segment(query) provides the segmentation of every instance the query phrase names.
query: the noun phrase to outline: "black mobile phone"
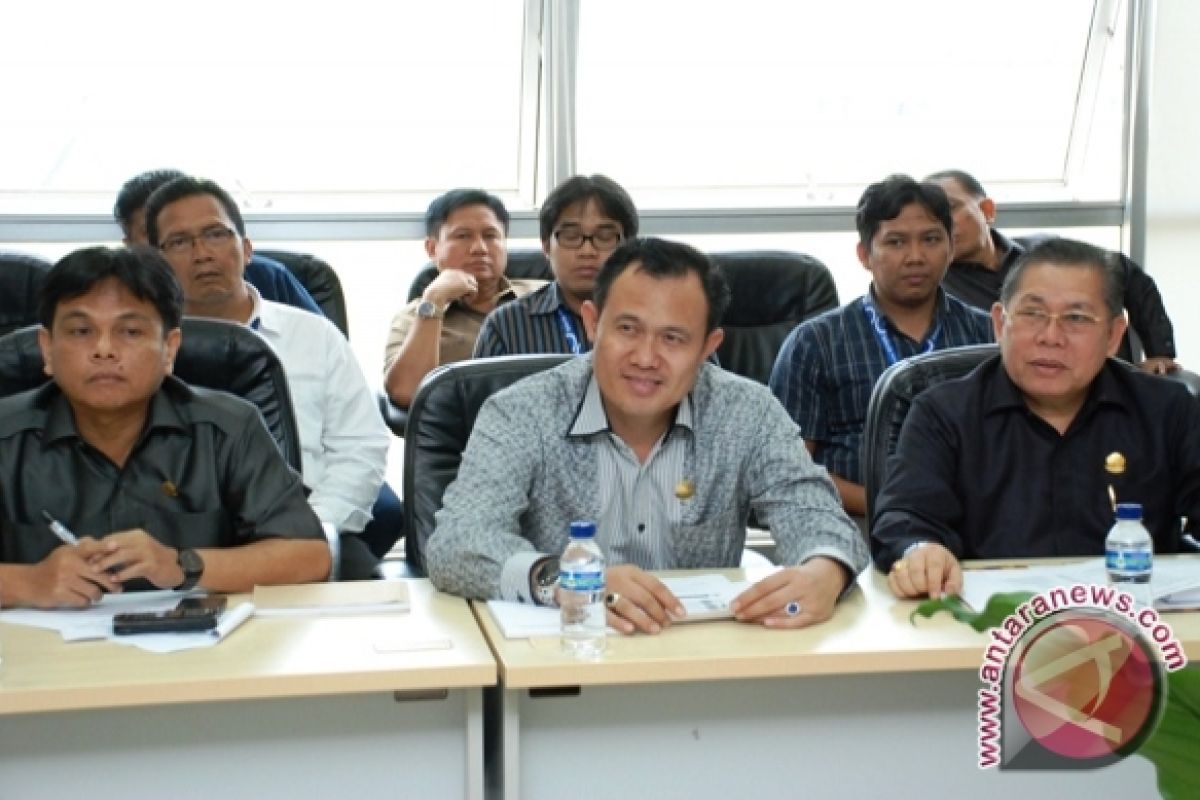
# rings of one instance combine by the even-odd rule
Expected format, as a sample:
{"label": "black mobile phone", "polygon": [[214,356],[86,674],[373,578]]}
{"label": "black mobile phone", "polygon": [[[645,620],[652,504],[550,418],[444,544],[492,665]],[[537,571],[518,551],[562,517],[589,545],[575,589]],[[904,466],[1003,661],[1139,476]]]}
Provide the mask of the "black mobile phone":
{"label": "black mobile phone", "polygon": [[210,630],[215,628],[226,605],[226,598],[205,596],[185,598],[173,609],[162,612],[138,613],[124,613],[115,615],[113,619],[113,631],[115,635],[126,635],[161,632],[192,632]]}

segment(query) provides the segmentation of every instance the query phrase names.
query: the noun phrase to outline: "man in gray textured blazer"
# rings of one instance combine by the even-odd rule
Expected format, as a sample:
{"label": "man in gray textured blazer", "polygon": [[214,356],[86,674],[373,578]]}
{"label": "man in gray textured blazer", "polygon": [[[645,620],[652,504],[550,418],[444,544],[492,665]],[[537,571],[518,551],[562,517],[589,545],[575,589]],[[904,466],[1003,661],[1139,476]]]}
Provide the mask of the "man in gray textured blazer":
{"label": "man in gray textured blazer", "polygon": [[719,323],[730,296],[724,280],[705,255],[686,245],[649,238],[628,240],[613,252],[597,279],[593,301],[583,303],[582,317],[595,350],[558,368],[524,380],[490,398],[480,411],[456,480],[447,491],[425,554],[429,576],[439,589],[468,597],[554,603],[558,556],[566,546],[571,520],[598,521],[598,540],[608,559],[609,623],[621,631],[654,633],[685,614],[677,598],[647,570],[733,567],[739,564],[750,509],[772,529],[782,569],[757,583],[733,601],[737,619],[777,627],[799,627],[828,619],[836,601],[869,561],[857,527],[847,517],[826,471],[812,463],[796,425],[766,387],[725,372],[706,361],[723,339]]}

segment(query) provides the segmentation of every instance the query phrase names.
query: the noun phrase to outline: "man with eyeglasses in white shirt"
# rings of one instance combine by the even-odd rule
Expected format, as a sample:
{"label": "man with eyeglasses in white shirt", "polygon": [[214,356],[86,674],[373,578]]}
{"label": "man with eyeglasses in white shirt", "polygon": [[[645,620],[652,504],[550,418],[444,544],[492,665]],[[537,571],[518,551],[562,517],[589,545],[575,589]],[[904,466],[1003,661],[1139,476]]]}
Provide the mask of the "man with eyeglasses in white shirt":
{"label": "man with eyeglasses in white shirt", "polygon": [[580,310],[584,301],[590,300],[597,275],[611,253],[623,240],[637,235],[639,222],[636,207],[627,192],[614,181],[603,175],[573,176],[555,188],[546,199],[539,214],[539,231],[543,249],[550,261],[555,281],[525,296],[497,308],[485,320],[475,344],[473,357],[537,353],[579,354],[590,351],[591,345],[585,334]]}
{"label": "man with eyeglasses in white shirt", "polygon": [[[1113,500],[1142,503],[1156,553],[1181,550],[1181,517],[1200,525],[1200,407],[1183,386],[1167,378],[1149,375],[1113,358],[1127,325],[1122,309],[1122,266],[1113,255],[1091,245],[1065,239],[1050,239],[1026,252],[1010,271],[991,314],[1000,352],[965,377],[934,386],[917,397],[907,417],[874,509],[872,553],[897,597],[938,596],[959,592],[963,583],[959,559],[1100,555],[1113,517]],[[1108,470],[1115,460],[1125,469],[1118,475]]]}
{"label": "man with eyeglasses in white shirt", "polygon": [[303,477],[309,503],[321,521],[343,534],[341,552],[341,575],[347,578],[370,578],[380,555],[368,548],[368,540],[391,539],[378,549],[385,550],[400,537],[400,529],[364,533],[374,514],[393,520],[399,501],[383,484],[390,438],[372,394],[348,342],[331,322],[320,316],[262,299],[255,288],[244,280],[244,268],[254,251],[235,200],[215,182],[186,176],[173,180],[156,190],[147,201],[146,221],[148,241],[162,252],[183,286],[186,315],[221,319],[251,327],[268,342],[284,366],[299,429]]}

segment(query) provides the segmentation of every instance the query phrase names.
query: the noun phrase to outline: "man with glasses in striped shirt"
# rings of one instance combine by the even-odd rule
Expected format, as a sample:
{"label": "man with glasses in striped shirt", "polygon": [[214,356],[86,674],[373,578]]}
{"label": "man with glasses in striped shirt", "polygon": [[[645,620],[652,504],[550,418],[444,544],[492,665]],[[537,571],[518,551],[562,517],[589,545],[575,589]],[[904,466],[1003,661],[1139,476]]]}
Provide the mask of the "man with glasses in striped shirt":
{"label": "man with glasses in striped shirt", "polygon": [[539,216],[540,239],[555,276],[555,281],[492,312],[484,322],[475,345],[473,357],[539,353],[582,354],[592,348],[585,334],[581,314],[582,303],[591,298],[597,274],[609,256],[623,239],[636,236],[638,229],[638,213],[628,193],[617,183],[602,175],[572,177],[554,189],[543,204]]}

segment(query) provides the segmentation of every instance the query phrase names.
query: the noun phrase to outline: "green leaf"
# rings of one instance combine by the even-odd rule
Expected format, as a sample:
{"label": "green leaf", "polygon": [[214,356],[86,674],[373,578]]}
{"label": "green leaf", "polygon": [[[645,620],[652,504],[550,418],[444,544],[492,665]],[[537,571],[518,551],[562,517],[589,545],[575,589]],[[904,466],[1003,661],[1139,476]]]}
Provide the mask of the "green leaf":
{"label": "green leaf", "polygon": [[982,612],[977,612],[972,609],[958,596],[949,596],[939,599],[929,599],[919,604],[910,616],[910,622],[914,622],[917,615],[928,618],[940,611],[947,611],[958,621],[969,625],[978,632],[1001,626],[1005,618],[1013,614],[1018,607],[1034,596],[1034,592],[1011,592],[1009,593],[998,593],[991,596]]}
{"label": "green leaf", "polygon": [[1167,679],[1167,700],[1162,717],[1155,731],[1138,749],[1137,754],[1146,757],[1156,766],[1159,793],[1166,800],[1182,800],[1200,797],[1200,669],[1192,667],[1169,673]]}

